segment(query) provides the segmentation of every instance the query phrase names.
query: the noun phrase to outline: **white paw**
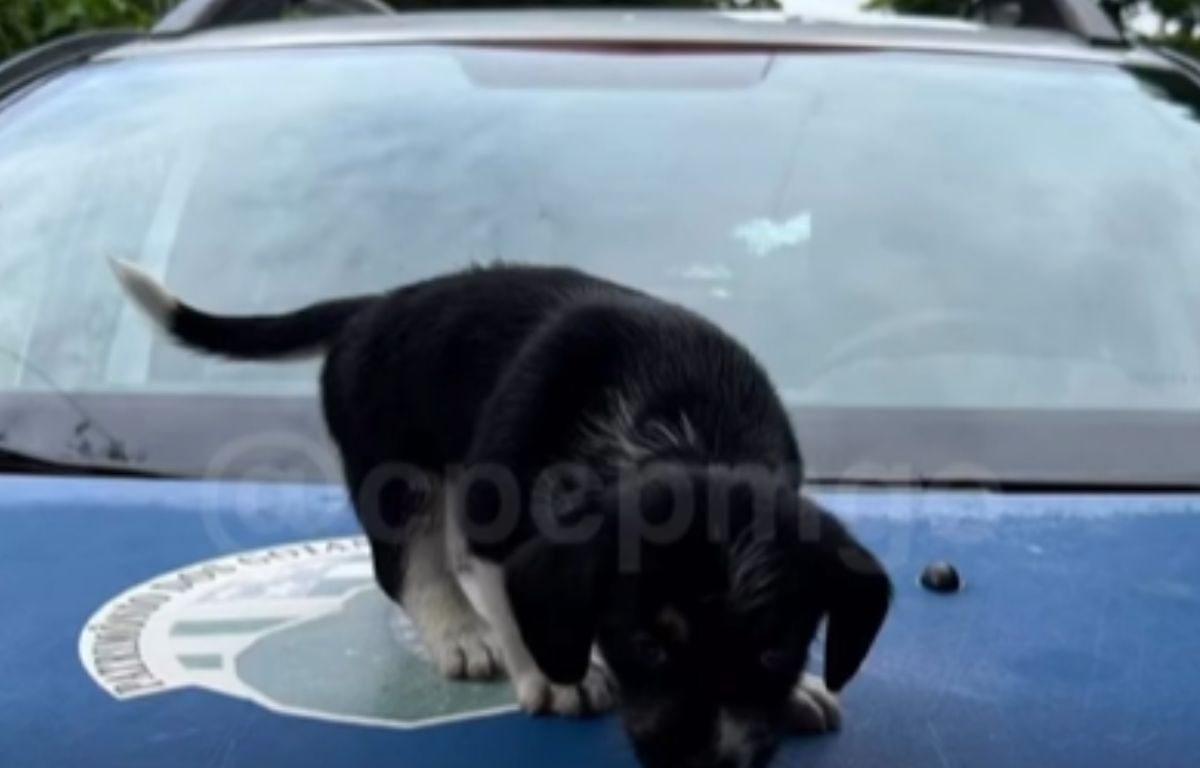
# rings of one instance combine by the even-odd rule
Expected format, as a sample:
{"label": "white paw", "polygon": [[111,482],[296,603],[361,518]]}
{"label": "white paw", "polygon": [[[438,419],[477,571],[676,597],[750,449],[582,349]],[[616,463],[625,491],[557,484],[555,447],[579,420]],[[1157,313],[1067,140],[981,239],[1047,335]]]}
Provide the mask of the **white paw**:
{"label": "white paw", "polygon": [[793,694],[789,709],[789,727],[796,734],[817,734],[837,730],[841,723],[841,709],[836,695],[828,691],[821,679],[806,673]]}
{"label": "white paw", "polygon": [[607,671],[594,663],[580,684],[563,686],[551,683],[539,673],[532,673],[515,681],[517,699],[522,709],[531,714],[552,714],[569,717],[581,717],[603,714],[615,707],[616,693],[615,684]]}
{"label": "white paw", "polygon": [[489,629],[481,622],[470,624],[453,631],[447,631],[427,642],[432,658],[440,673],[449,678],[479,680],[493,679],[503,674],[502,655],[500,645]]}

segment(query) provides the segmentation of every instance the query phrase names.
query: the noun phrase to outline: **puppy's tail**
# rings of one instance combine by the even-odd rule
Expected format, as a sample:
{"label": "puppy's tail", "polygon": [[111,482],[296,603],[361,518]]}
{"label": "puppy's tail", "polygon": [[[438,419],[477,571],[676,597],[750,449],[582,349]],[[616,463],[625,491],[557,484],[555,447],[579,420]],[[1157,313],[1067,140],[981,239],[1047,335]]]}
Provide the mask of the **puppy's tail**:
{"label": "puppy's tail", "polygon": [[167,290],[159,281],[137,266],[125,260],[109,259],[114,273],[129,297],[160,327],[183,344],[210,353],[236,359],[261,360],[313,357],[323,354],[345,325],[355,314],[374,301],[376,297],[364,296],[317,303],[293,312],[276,315],[219,316],[207,313],[185,304]]}

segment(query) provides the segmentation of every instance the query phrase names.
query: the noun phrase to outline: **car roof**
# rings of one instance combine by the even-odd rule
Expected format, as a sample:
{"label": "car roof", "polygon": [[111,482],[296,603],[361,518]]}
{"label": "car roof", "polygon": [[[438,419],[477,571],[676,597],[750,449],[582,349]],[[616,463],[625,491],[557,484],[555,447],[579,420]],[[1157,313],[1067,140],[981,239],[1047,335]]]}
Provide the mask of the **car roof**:
{"label": "car roof", "polygon": [[648,50],[659,52],[758,49],[785,50],[872,50],[883,49],[1011,56],[1111,63],[1168,64],[1141,47],[1096,45],[1075,34],[1058,30],[999,28],[962,20],[939,20],[866,13],[813,16],[771,12],[510,10],[346,16],[254,23],[207,28],[178,35],[155,34],[107,50],[97,57],[106,60],[214,51],[398,44],[441,44]]}

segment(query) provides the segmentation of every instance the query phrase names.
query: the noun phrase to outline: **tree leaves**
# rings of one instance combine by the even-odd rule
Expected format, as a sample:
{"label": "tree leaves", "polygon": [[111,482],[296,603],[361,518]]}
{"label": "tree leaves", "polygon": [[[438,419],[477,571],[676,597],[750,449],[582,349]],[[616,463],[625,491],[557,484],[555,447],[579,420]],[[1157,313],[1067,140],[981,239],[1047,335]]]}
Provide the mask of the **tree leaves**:
{"label": "tree leaves", "polygon": [[[1107,7],[1117,19],[1126,21],[1138,10],[1147,7],[1164,21],[1164,32],[1169,26],[1175,33],[1164,37],[1165,41],[1182,49],[1194,52],[1200,49],[1200,37],[1196,36],[1200,29],[1200,0],[1096,0]],[[900,14],[918,16],[959,16],[967,4],[966,0],[864,0],[862,7],[866,10],[890,10]]]}
{"label": "tree leaves", "polygon": [[146,27],[173,4],[171,0],[0,0],[0,58],[5,58],[20,51],[59,37],[87,29],[111,27]]}

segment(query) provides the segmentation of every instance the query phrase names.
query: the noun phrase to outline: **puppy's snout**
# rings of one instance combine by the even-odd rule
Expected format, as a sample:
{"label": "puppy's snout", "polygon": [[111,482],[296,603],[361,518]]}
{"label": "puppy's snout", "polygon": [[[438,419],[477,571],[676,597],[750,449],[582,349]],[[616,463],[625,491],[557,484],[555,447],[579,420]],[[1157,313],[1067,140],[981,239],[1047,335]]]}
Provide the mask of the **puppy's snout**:
{"label": "puppy's snout", "polygon": [[627,723],[627,728],[640,763],[645,768],[766,768],[779,745],[779,737],[768,721],[724,711],[685,723],[667,715],[667,710],[660,710],[652,715],[644,714]]}
{"label": "puppy's snout", "polygon": [[780,738],[766,721],[722,710],[718,716],[716,725],[715,742],[712,751],[716,759],[714,765],[720,768],[762,768],[769,762],[777,747]]}

